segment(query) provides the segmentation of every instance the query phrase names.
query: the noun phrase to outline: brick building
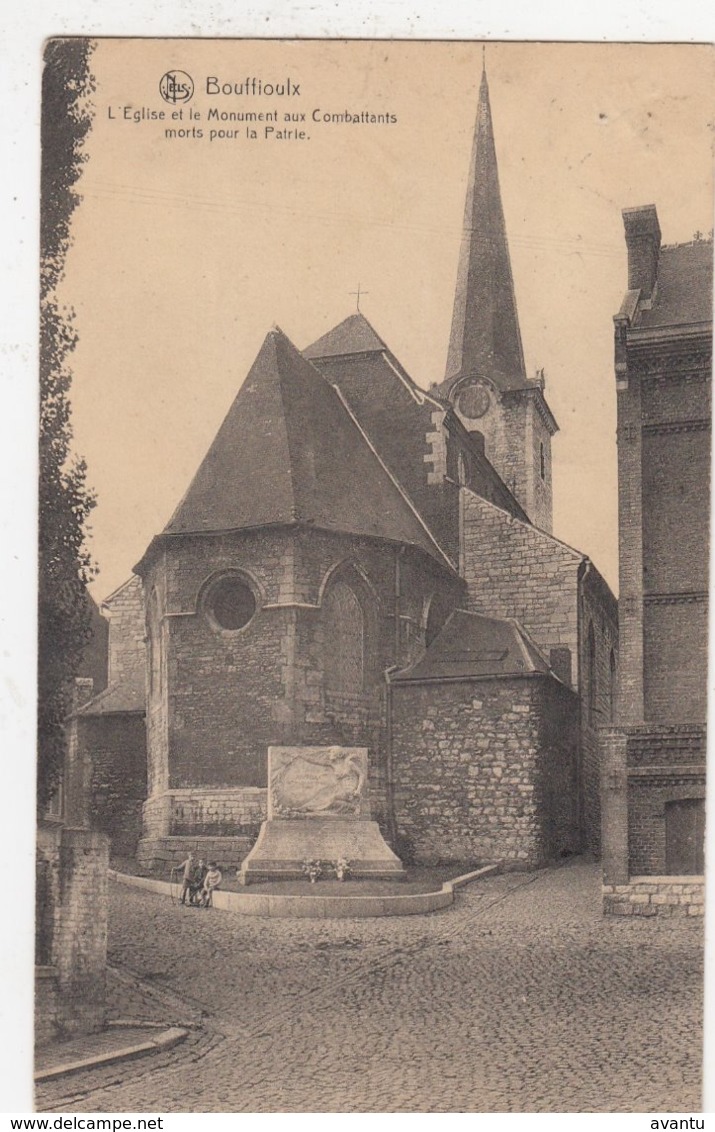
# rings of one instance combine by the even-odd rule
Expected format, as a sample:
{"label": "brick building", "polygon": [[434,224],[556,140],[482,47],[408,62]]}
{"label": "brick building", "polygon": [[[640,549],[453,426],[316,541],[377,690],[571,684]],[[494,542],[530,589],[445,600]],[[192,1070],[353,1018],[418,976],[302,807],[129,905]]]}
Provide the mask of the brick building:
{"label": "brick building", "polygon": [[614,726],[603,731],[604,901],[607,912],[652,914],[701,913],[704,834],[706,696],[712,321],[712,240],[699,239],[687,244],[664,246],[654,205],[624,211],[628,264],[628,290],[615,321],[615,359],[618,417],[620,576],[620,664]]}
{"label": "brick building", "polygon": [[[212,446],[167,527],[153,539],[123,593],[135,613],[110,621],[110,636],[120,635],[124,669],[113,667],[108,690],[79,711],[76,759],[92,764],[96,748],[107,751],[131,704],[146,716],[147,790],[138,855],[146,864],[172,861],[193,845],[231,865],[243,859],[266,814],[266,757],[268,745],[335,744],[367,747],[372,812],[398,853],[422,861],[503,859],[525,867],[582,847],[598,851],[600,826],[596,727],[611,718],[612,675],[617,655],[617,603],[592,563],[552,535],[551,439],[558,428],[547,402],[543,377],[526,377],[499,184],[486,74],[482,76],[445,380],[426,391],[417,386],[379,334],[358,311],[300,353],[277,327],[269,333]],[[132,689],[139,667],[145,669],[145,694],[139,702]]]}

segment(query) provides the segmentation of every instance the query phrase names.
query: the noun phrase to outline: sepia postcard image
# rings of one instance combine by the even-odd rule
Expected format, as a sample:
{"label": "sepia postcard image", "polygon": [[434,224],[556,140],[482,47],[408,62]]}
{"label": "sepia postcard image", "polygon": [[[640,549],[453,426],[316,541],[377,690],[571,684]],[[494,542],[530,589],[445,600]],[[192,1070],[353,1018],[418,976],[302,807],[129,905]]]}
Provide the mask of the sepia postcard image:
{"label": "sepia postcard image", "polygon": [[36,861],[35,1100],[37,1111],[71,1113],[678,1113],[703,1128],[703,946],[713,225],[713,45],[446,41],[55,38],[45,44],[42,100],[38,768]]}

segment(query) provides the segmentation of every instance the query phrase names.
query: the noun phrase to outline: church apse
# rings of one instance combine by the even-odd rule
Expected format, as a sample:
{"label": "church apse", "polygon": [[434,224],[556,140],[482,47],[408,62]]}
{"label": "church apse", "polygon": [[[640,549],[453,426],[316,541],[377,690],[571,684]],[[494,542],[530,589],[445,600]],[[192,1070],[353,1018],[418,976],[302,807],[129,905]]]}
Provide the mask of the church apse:
{"label": "church apse", "polygon": [[[425,600],[438,586],[457,597],[462,588],[453,568],[328,381],[278,332],[270,333],[203,465],[164,532],[155,538],[136,570],[142,576],[148,617],[148,730],[150,795],[146,802],[140,857],[153,861],[175,838],[222,838],[221,860],[241,859],[265,814],[267,748],[284,745],[340,745],[367,749],[369,792],[375,816],[384,816],[385,669],[406,663],[425,638],[420,621]],[[261,438],[272,435],[272,448]]]}

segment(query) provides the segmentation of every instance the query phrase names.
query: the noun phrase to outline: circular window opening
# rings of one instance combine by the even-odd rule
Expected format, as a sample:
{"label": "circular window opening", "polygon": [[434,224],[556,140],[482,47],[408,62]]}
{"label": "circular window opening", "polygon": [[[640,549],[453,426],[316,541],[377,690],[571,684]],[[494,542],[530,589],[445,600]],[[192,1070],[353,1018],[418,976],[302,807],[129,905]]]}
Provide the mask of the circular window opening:
{"label": "circular window opening", "polygon": [[252,590],[243,580],[234,577],[221,579],[212,587],[208,600],[208,608],[213,618],[220,628],[227,630],[237,630],[246,626],[256,613],[256,600]]}

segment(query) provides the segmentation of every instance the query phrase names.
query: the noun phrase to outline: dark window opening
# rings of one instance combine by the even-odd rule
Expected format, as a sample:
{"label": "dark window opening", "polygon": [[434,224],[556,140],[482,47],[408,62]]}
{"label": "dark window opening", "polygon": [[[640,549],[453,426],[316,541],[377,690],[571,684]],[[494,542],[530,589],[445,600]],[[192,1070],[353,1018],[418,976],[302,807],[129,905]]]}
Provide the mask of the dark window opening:
{"label": "dark window opening", "polygon": [[540,442],[540,476],[543,481],[546,477],[546,460],[545,447],[543,442]]}
{"label": "dark window opening", "polygon": [[702,875],[704,871],[704,853],[705,811],[703,799],[684,799],[665,803],[666,858],[666,874],[671,875]]}
{"label": "dark window opening", "polygon": [[207,604],[212,617],[221,629],[234,631],[244,628],[252,619],[256,611],[256,599],[249,585],[239,578],[228,577],[222,579],[212,587]]}

